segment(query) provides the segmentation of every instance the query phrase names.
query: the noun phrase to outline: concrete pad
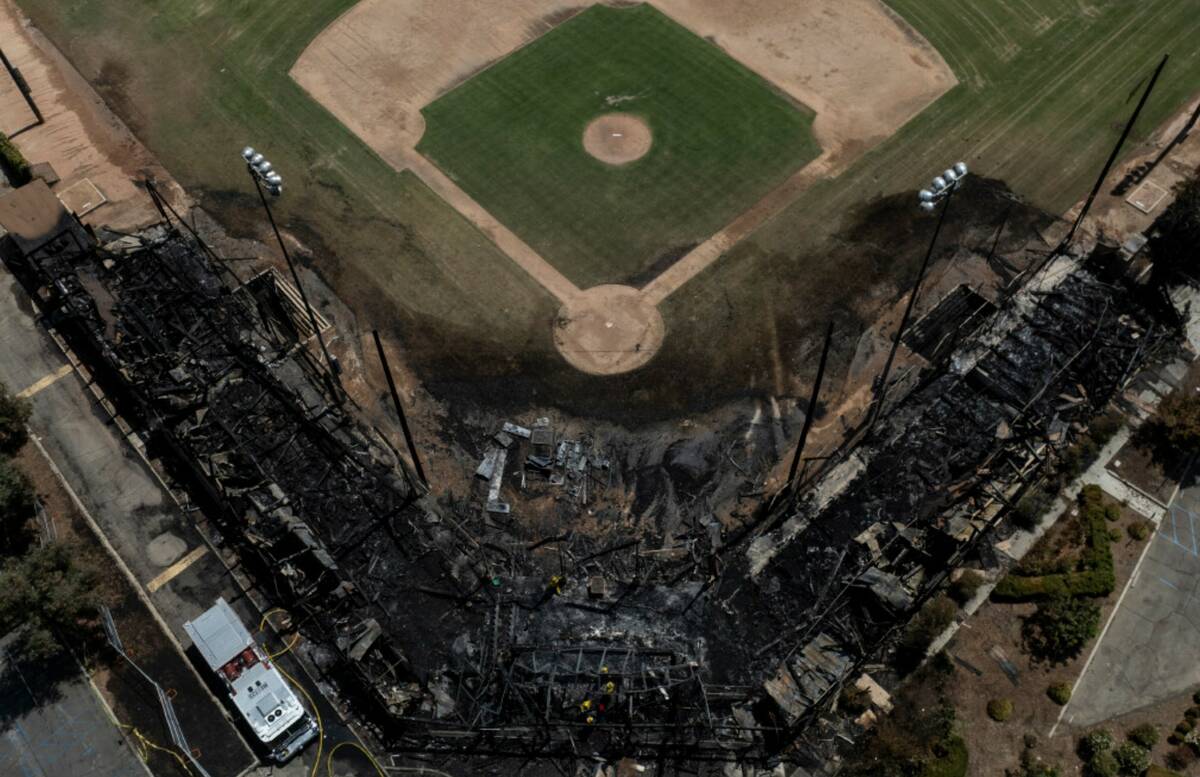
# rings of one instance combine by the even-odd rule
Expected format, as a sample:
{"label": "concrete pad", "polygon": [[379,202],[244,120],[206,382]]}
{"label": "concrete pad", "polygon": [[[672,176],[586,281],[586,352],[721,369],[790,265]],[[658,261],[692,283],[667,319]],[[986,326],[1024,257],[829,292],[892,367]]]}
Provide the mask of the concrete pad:
{"label": "concrete pad", "polygon": [[147,558],[154,564],[161,567],[167,567],[176,562],[187,550],[187,542],[171,532],[164,532],[153,539],[146,547]]}

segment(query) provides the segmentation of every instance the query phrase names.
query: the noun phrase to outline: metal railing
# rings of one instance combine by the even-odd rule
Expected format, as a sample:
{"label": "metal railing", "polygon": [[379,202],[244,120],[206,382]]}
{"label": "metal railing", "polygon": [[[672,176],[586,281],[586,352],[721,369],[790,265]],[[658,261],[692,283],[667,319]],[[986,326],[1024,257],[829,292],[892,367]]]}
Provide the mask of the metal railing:
{"label": "metal railing", "polygon": [[135,662],[125,651],[111,613],[108,607],[101,605],[100,609],[104,630],[108,641],[112,648],[148,682],[154,687],[159,701],[171,741],[201,777],[211,777],[197,761],[187,741],[168,693]]}

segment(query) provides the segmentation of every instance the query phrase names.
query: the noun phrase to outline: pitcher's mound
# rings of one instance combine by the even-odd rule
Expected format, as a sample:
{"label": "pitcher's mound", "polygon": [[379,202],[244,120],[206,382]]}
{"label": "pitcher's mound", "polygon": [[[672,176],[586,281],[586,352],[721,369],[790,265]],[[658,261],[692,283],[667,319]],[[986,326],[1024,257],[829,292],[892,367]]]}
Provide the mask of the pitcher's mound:
{"label": "pitcher's mound", "polygon": [[652,144],[652,133],[645,121],[635,115],[624,113],[612,113],[598,117],[587,125],[583,137],[583,144],[586,151],[595,158],[612,165],[622,165],[639,159],[649,151]]}

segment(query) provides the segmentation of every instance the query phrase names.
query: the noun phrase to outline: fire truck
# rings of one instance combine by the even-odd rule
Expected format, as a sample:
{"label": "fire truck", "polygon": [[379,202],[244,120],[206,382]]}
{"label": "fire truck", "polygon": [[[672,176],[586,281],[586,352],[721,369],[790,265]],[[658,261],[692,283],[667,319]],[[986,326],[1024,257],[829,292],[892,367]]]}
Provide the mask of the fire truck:
{"label": "fire truck", "polygon": [[195,619],[184,624],[184,629],[199,653],[225,689],[229,701],[275,763],[282,764],[298,753],[318,735],[318,726],[271,659],[255,641],[228,603],[219,597],[214,606]]}

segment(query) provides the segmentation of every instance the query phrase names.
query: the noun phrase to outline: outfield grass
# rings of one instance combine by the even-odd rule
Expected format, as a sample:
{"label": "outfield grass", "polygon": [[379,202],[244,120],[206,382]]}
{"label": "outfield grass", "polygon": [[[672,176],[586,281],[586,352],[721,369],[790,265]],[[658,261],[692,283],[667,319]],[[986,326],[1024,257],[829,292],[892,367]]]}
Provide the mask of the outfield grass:
{"label": "outfield grass", "polygon": [[[318,253],[317,264],[338,282],[339,290],[367,323],[386,312],[405,323],[411,348],[425,348],[437,362],[422,375],[498,392],[509,385],[514,406],[523,401],[583,403],[588,411],[621,405],[689,414],[699,399],[710,404],[740,392],[770,391],[775,349],[784,374],[811,372],[820,341],[813,334],[832,312],[840,314],[839,333],[880,309],[862,301],[874,286],[898,289],[910,284],[921,255],[894,250],[895,236],[871,235],[873,255],[852,245],[856,260],[830,261],[823,242],[848,213],[876,195],[914,190],[955,158],[965,158],[979,174],[1006,179],[1019,194],[1058,212],[1085,195],[1136,99],[1135,91],[1165,50],[1174,56],[1140,122],[1130,149],[1200,87],[1200,16],[1191,0],[888,0],[945,55],[961,83],[837,179],[818,185],[735,250],[669,297],[662,310],[669,329],[663,350],[645,371],[603,381],[575,374],[553,351],[549,323],[558,305],[414,176],[396,174],[291,81],[286,72],[310,40],[356,0],[18,0],[19,4],[103,93],[182,183],[233,222],[259,218],[236,153],[246,141],[264,148],[289,181],[280,209]],[[614,237],[654,227],[640,218],[614,227]]]}
{"label": "outfield grass", "polygon": [[20,7],[55,41],[179,181],[225,222],[244,231],[263,228],[263,217],[237,153],[247,142],[264,150],[287,181],[276,212],[315,253],[314,267],[336,282],[364,325],[403,324],[413,350],[427,349],[434,359],[457,361],[465,374],[474,370],[473,360],[503,359],[531,348],[550,355],[554,349],[546,325],[558,304],[470,224],[411,173],[397,173],[289,78],[288,71],[308,43],[356,0],[155,0],[20,0]]}
{"label": "outfield grass", "polygon": [[[728,368],[731,357],[708,346],[718,334],[733,332],[759,338],[766,327],[764,304],[768,297],[778,314],[781,338],[807,343],[797,332],[815,330],[828,316],[846,314],[862,320],[852,306],[877,284],[902,289],[912,282],[919,255],[891,255],[885,265],[845,267],[828,266],[822,244],[862,204],[873,197],[919,189],[938,171],[963,158],[976,174],[1005,180],[1017,194],[1053,213],[1061,213],[1086,195],[1136,103],[1138,92],[1165,51],[1173,55],[1126,148],[1126,155],[1200,89],[1200,6],[1189,0],[1098,0],[1084,4],[1069,0],[888,0],[888,4],[927,37],[952,67],[961,83],[836,179],[815,186],[756,233],[667,300],[662,311],[677,348],[694,360],[707,359],[710,373]],[[812,364],[796,359],[788,369],[810,372]],[[720,311],[719,320],[700,315],[696,311]],[[758,369],[766,371],[765,358],[760,357]]]}
{"label": "outfield grass", "polygon": [[[811,132],[812,113],[779,93],[764,80],[649,5],[620,8],[597,5],[580,14],[425,107],[426,131],[417,149],[445,170],[465,190],[579,286],[586,287],[636,276],[663,255],[705,240],[820,152]],[[645,118],[653,133],[653,146],[645,157],[617,168],[586,154],[581,137],[590,120],[618,109]],[[606,99],[625,98],[614,108]]]}

